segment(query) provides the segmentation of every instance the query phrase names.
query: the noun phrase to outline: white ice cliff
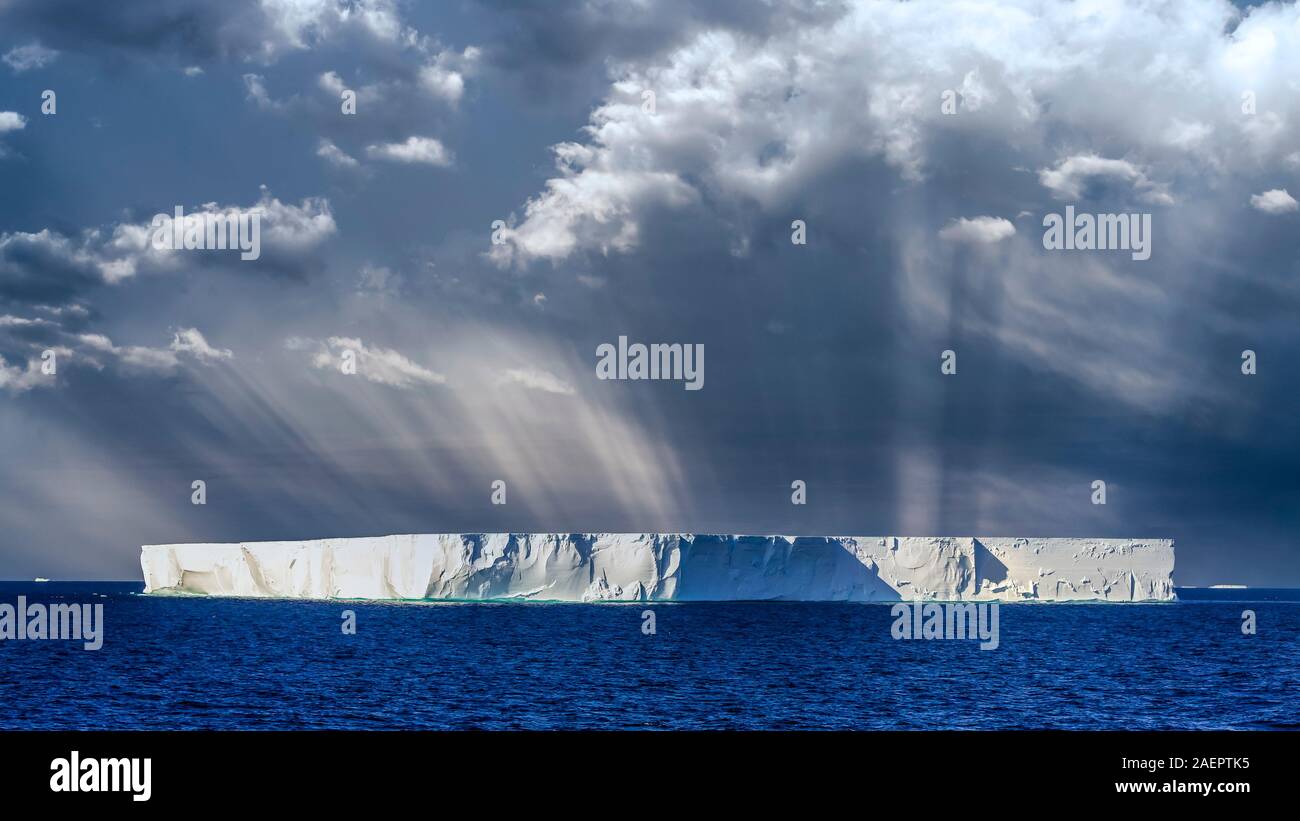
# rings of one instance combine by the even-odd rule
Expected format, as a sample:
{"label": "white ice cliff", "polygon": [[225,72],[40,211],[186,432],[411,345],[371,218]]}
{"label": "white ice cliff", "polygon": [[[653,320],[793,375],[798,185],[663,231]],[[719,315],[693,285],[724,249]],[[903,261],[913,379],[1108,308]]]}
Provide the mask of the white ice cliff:
{"label": "white ice cliff", "polygon": [[140,556],[147,593],[190,593],[217,596],[317,599],[373,599],[595,601],[713,601],[736,600],[880,601],[920,598],[943,601],[1053,601],[1092,600],[1122,602],[1173,600],[1173,542],[1165,539],[926,537],[809,537],[667,534],[494,534],[403,535],[286,542],[145,545]]}

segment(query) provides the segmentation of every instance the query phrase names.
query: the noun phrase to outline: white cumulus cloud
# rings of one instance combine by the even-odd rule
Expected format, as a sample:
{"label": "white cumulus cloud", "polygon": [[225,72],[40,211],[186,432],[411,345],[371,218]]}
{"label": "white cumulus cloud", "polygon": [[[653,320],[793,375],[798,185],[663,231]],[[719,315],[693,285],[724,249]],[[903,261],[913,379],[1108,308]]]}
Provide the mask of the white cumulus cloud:
{"label": "white cumulus cloud", "polygon": [[402,163],[417,163],[445,167],[450,165],[452,161],[451,155],[439,140],[429,137],[413,136],[400,143],[373,144],[367,147],[367,155],[373,158]]}
{"label": "white cumulus cloud", "polygon": [[1297,200],[1284,189],[1273,189],[1250,197],[1250,203],[1253,208],[1268,214],[1278,214],[1296,211],[1298,207]]}
{"label": "white cumulus cloud", "polygon": [[939,231],[939,237],[948,241],[982,243],[994,243],[1015,235],[1015,226],[1004,218],[985,216],[955,219]]}
{"label": "white cumulus cloud", "polygon": [[0,111],[0,134],[23,129],[26,124],[26,118],[16,112],[8,111]]}

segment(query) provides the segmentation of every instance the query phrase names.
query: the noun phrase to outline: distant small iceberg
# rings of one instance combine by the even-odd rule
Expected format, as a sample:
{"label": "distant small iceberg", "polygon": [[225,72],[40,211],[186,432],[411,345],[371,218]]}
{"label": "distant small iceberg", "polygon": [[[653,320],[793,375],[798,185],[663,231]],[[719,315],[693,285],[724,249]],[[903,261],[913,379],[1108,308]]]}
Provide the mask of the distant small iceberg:
{"label": "distant small iceberg", "polygon": [[46,583],[50,581],[50,579],[41,577],[36,577],[34,580],[35,583]]}

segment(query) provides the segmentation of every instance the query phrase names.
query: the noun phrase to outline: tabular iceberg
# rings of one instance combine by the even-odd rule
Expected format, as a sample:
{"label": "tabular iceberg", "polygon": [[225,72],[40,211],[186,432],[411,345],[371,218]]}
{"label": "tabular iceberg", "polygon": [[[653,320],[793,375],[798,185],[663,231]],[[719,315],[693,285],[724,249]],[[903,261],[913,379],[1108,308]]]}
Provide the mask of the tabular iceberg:
{"label": "tabular iceberg", "polygon": [[312,599],[371,599],[595,601],[722,601],[747,600],[840,601],[1086,601],[1131,602],[1173,600],[1173,541],[1165,539],[926,537],[809,537],[672,534],[493,533],[489,534],[430,534],[285,542],[143,545],[141,561],[147,593],[188,593],[218,596]]}

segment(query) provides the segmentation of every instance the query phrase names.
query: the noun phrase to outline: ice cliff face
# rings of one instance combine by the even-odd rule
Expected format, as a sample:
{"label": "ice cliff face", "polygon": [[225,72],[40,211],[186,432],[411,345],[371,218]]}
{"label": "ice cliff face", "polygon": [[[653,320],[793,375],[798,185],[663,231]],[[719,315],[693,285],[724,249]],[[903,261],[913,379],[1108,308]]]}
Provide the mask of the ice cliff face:
{"label": "ice cliff face", "polygon": [[239,597],[462,600],[523,599],[554,601],[718,601],[731,600],[886,601],[918,598],[947,601],[1046,601],[1097,600],[1122,602],[1172,600],[1173,545],[1171,540],[949,537],[810,537],[667,534],[497,534],[406,535],[293,542],[144,545],[141,560],[147,593],[175,592]]}

